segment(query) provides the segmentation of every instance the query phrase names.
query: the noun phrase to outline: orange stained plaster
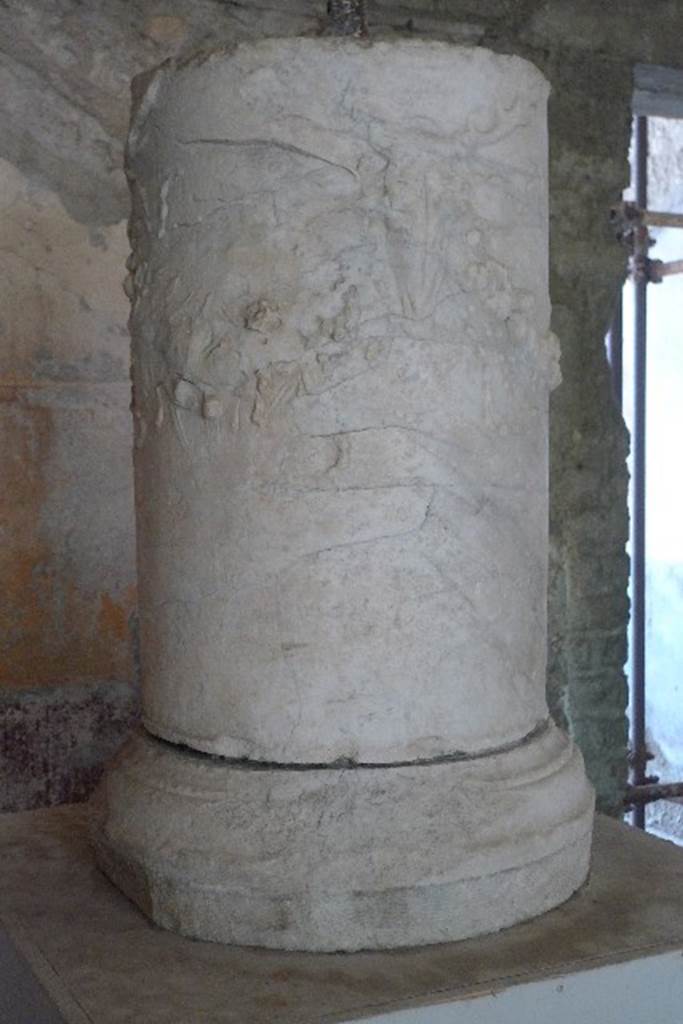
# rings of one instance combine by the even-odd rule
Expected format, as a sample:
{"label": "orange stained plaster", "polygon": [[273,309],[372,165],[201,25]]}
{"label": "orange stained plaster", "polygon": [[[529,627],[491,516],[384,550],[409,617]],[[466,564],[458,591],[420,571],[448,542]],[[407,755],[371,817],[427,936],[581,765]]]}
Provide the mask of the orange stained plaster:
{"label": "orange stained plaster", "polygon": [[98,617],[98,630],[104,636],[108,636],[123,643],[128,637],[128,622],[129,616],[135,605],[135,586],[129,586],[124,593],[123,599],[119,602],[115,601],[109,593],[104,592],[100,594],[100,605]]}
{"label": "orange stained plaster", "polygon": [[135,586],[128,586],[121,596],[84,589],[68,571],[59,552],[41,526],[41,513],[47,499],[46,468],[51,458],[51,443],[55,426],[49,408],[31,404],[20,388],[0,387],[0,431],[3,441],[0,451],[0,687],[30,687],[95,679],[131,679],[134,665],[127,621],[135,605]]}

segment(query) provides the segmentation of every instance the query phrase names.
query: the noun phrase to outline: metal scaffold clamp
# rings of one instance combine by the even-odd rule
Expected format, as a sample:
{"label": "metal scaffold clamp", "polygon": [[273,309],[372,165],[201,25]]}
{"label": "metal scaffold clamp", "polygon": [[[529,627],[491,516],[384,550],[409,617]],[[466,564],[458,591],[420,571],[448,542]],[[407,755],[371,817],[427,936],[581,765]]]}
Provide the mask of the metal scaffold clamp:
{"label": "metal scaffold clamp", "polygon": [[668,227],[683,228],[683,214],[645,210],[633,202],[624,201],[613,207],[610,212],[610,219],[618,241],[629,251],[629,275],[634,282],[661,283],[665,277],[683,272],[683,259],[667,262],[649,257],[649,249],[657,242],[649,233],[649,227]]}

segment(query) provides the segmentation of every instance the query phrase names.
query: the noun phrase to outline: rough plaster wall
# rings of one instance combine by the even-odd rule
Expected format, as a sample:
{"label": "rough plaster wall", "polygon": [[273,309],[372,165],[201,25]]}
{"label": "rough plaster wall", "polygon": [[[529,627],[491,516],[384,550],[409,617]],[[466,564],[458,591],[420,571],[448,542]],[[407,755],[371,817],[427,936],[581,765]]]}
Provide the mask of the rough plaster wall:
{"label": "rough plaster wall", "polygon": [[6,161],[0,160],[0,579],[0,809],[12,810],[85,797],[98,775],[102,760],[123,737],[121,722],[131,723],[133,711],[135,582],[128,368],[127,304],[120,285],[121,265],[128,248],[123,223],[92,227],[74,220],[56,195]]}
{"label": "rough plaster wall", "polygon": [[129,620],[134,606],[134,547],[131,529],[132,499],[126,301],[120,286],[121,263],[128,248],[123,225],[94,229],[73,220],[55,194],[32,182],[7,161],[0,161],[0,415],[2,419],[2,543],[0,558],[3,584],[0,594],[0,686],[29,686],[103,678],[131,678],[133,667]]}
{"label": "rough plaster wall", "polygon": [[[550,79],[554,89],[550,105],[552,251],[551,268],[554,327],[562,343],[564,380],[552,404],[551,501],[550,701],[555,712],[577,735],[604,808],[617,808],[626,773],[623,663],[625,655],[626,578],[625,431],[611,403],[602,339],[624,261],[608,230],[607,211],[627,182],[626,158],[632,62],[681,64],[678,42],[683,16],[676,0],[661,0],[646,19],[640,0],[601,4],[588,0],[418,0],[401,3],[377,0],[369,5],[373,32],[407,32],[481,44],[533,59]],[[119,232],[129,202],[121,168],[131,75],[171,54],[257,36],[320,31],[325,2],[249,0],[167,0],[159,2],[104,0],[9,0],[0,9],[0,154],[30,182],[57,194],[71,221],[84,224],[89,238]],[[102,462],[113,457],[110,431],[102,431],[94,449]],[[40,434],[21,428],[22,445],[40,445]],[[43,348],[42,364],[64,359]],[[93,337],[91,371],[103,339]],[[25,587],[13,608],[23,616]],[[14,400],[12,415],[20,414],[23,394]],[[117,281],[121,271],[109,265],[109,281]],[[91,388],[124,386],[92,380]],[[37,547],[31,565],[43,564]],[[67,356],[69,366],[85,356]]]}

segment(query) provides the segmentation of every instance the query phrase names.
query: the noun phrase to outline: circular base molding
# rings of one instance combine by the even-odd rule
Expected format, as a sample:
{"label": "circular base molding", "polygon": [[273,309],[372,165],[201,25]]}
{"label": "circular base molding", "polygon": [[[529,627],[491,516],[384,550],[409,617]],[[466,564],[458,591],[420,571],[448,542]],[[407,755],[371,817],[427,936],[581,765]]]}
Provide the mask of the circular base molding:
{"label": "circular base molding", "polygon": [[229,762],[172,746],[143,732],[133,737],[108,772],[92,805],[92,832],[98,863],[111,879],[158,925],[200,939],[291,950],[330,951],[396,947],[452,941],[494,931],[543,913],[567,899],[584,881],[588,870],[594,801],[577,748],[550,722],[514,749],[491,755],[392,767],[295,767]]}

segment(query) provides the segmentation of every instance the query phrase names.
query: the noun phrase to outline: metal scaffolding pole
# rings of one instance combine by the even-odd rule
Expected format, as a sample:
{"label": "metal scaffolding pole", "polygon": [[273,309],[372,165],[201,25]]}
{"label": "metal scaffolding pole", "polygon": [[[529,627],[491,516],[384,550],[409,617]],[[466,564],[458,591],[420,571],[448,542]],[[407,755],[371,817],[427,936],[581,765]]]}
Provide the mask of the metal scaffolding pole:
{"label": "metal scaffolding pole", "polygon": [[[647,298],[647,280],[637,280],[634,285],[635,300],[634,359],[634,406],[632,448],[633,452],[632,559],[632,636],[631,727],[633,786],[642,786],[646,781],[647,755],[645,729],[645,533],[646,429]],[[648,119],[639,115],[635,120],[635,180],[636,202],[641,209],[647,208]],[[645,805],[639,802],[633,810],[633,824],[642,830],[645,825]]]}
{"label": "metal scaffolding pole", "polygon": [[619,410],[622,411],[623,397],[623,301],[622,290],[620,289],[613,318],[608,337],[608,359],[611,372],[612,388],[615,401]]}

